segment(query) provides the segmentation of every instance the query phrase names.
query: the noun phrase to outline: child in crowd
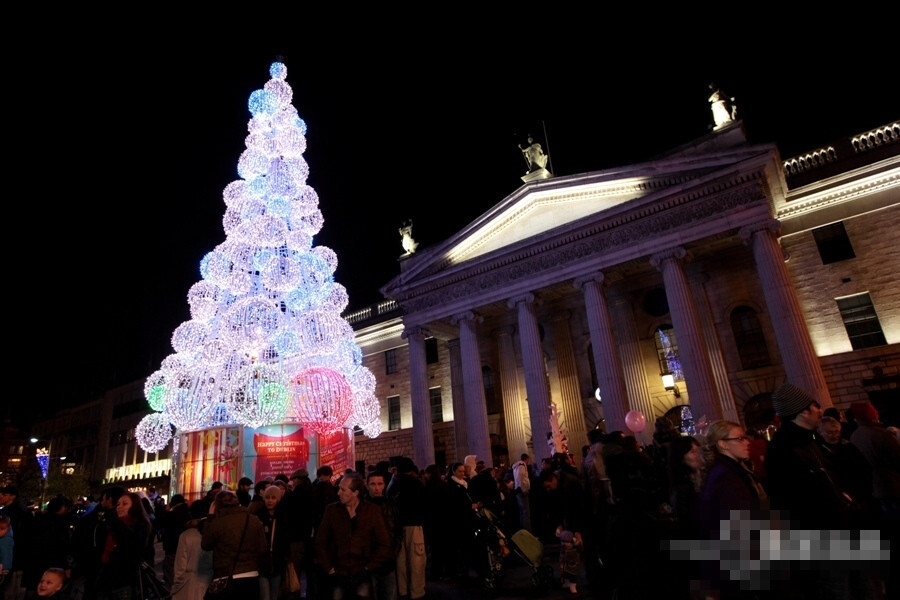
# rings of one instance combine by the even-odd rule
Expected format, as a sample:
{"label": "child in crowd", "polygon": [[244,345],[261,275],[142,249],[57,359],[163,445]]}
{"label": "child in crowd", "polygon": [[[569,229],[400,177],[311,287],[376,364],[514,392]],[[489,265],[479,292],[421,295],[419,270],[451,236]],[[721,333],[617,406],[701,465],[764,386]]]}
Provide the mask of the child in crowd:
{"label": "child in crowd", "polygon": [[13,534],[11,528],[10,517],[7,515],[0,515],[0,591],[5,590],[9,573],[12,567],[14,543]]}
{"label": "child in crowd", "polygon": [[61,599],[66,596],[62,591],[65,585],[67,577],[64,569],[55,567],[51,567],[44,572],[36,588],[36,595],[32,596],[29,594],[28,598],[50,598]]}
{"label": "child in crowd", "polygon": [[557,533],[560,539],[560,567],[562,584],[564,588],[568,588],[571,594],[577,594],[577,583],[578,574],[580,570],[582,545],[580,536],[568,530],[563,530],[560,528]]}

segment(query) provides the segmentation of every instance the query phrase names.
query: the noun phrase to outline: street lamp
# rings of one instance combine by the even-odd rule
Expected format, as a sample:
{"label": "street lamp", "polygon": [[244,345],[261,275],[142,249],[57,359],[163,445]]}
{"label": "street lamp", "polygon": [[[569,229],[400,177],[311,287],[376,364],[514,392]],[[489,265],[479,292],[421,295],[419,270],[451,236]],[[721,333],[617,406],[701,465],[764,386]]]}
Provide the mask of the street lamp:
{"label": "street lamp", "polygon": [[680,398],[681,395],[673,374],[667,372],[661,374],[662,382],[665,389],[672,392],[676,398]]}

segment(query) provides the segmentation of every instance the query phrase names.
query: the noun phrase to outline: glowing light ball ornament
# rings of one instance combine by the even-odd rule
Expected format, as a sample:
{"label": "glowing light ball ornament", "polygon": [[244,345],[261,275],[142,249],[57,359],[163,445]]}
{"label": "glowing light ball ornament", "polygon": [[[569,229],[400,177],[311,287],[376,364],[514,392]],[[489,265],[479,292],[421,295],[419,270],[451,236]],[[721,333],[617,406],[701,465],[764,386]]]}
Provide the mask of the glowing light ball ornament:
{"label": "glowing light ball ornament", "polygon": [[148,452],[157,452],[165,448],[168,444],[172,437],[172,432],[170,423],[165,413],[152,413],[147,415],[140,421],[135,430],[135,438],[139,445]]}
{"label": "glowing light ball ornament", "polygon": [[374,376],[362,364],[361,351],[354,341],[354,330],[341,315],[350,301],[345,288],[334,280],[338,259],[333,249],[313,244],[324,223],[317,193],[306,181],[311,169],[305,160],[307,126],[292,104],[293,95],[284,63],[276,62],[269,67],[270,80],[248,98],[250,117],[244,150],[236,161],[238,178],[223,188],[225,238],[200,261],[200,280],[187,293],[191,318],[174,330],[171,344],[175,351],[146,382],[145,395],[154,414],[142,422],[138,441],[144,449],[156,451],[171,435],[170,424],[183,432],[236,424],[255,428],[283,422],[301,422],[314,432],[323,433],[360,426],[369,437],[380,433],[379,405],[374,395]]}
{"label": "glowing light ball ornament", "polygon": [[319,434],[328,434],[338,430],[345,426],[353,410],[352,399],[353,392],[344,376],[332,369],[325,367],[311,367],[303,371],[292,380],[294,410],[303,424]]}

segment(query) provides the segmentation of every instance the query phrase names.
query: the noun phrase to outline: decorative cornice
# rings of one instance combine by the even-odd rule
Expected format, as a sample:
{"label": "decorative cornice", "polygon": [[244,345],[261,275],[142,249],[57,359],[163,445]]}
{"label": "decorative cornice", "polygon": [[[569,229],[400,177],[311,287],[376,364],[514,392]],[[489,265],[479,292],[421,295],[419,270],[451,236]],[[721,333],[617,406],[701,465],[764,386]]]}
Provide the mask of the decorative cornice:
{"label": "decorative cornice", "polygon": [[851,183],[842,185],[831,185],[821,191],[810,191],[810,186],[803,188],[798,188],[800,193],[789,194],[785,204],[778,206],[776,217],[780,219],[792,219],[834,205],[852,201],[861,197],[900,187],[900,171],[893,169],[885,171],[860,179],[855,179]]}
{"label": "decorative cornice", "polygon": [[394,318],[371,327],[366,328],[355,332],[354,336],[355,342],[361,346],[367,346],[394,339],[402,335],[404,327],[399,318]]}

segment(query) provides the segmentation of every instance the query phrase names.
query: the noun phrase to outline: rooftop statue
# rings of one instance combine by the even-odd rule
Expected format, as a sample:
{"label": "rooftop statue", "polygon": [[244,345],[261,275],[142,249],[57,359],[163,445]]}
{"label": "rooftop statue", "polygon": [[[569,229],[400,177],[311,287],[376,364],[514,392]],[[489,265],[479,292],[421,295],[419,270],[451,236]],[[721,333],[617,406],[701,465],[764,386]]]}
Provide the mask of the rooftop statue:
{"label": "rooftop statue", "polygon": [[708,100],[710,103],[715,125],[713,129],[718,129],[735,121],[737,117],[737,108],[734,97],[730,97],[726,94],[714,84],[710,84],[709,87],[713,91]]}
{"label": "rooftop statue", "polygon": [[409,255],[415,252],[418,245],[414,240],[411,233],[413,224],[412,220],[404,222],[398,230],[401,237],[401,243],[406,255]]}
{"label": "rooftop statue", "polygon": [[541,169],[545,169],[548,161],[548,156],[544,153],[540,144],[535,142],[530,135],[528,138],[528,146],[522,147],[520,144],[519,147],[522,152],[528,167],[528,172],[533,172]]}
{"label": "rooftop statue", "polygon": [[523,147],[520,143],[518,146],[526,162],[528,170],[521,179],[526,182],[548,178],[553,176],[547,168],[549,156],[545,154],[540,144],[534,141],[533,137],[530,134],[527,139],[528,145]]}

